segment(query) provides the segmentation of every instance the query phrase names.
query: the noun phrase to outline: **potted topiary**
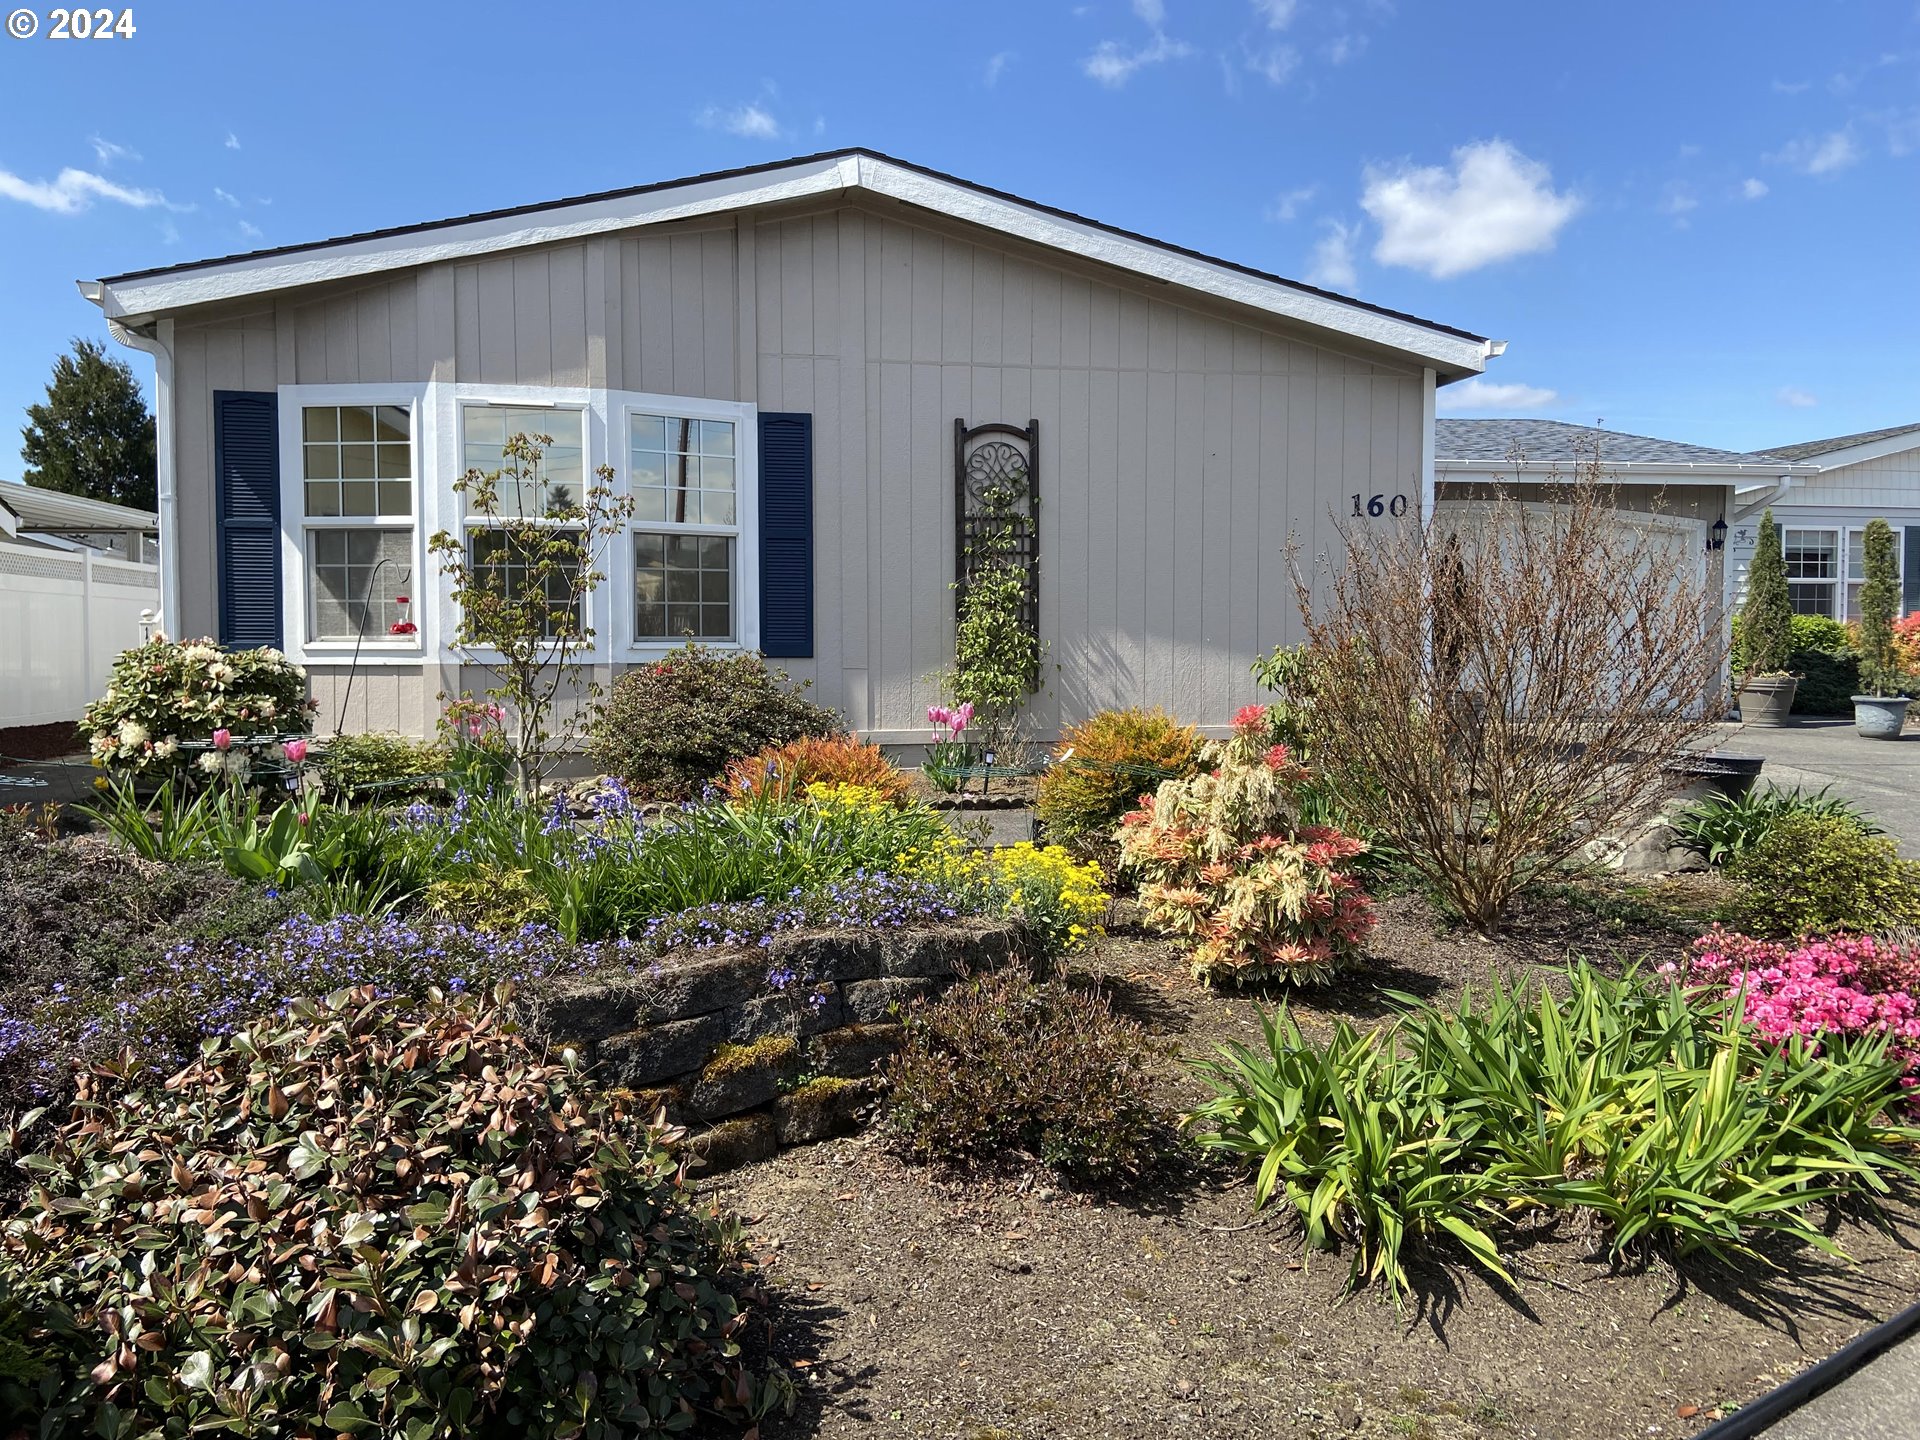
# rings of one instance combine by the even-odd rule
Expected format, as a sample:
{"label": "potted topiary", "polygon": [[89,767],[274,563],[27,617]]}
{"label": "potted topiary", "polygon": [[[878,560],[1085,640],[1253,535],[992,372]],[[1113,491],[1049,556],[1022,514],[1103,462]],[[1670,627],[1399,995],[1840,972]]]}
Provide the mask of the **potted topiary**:
{"label": "potted topiary", "polygon": [[1782,545],[1770,508],[1763,516],[1752,561],[1749,566],[1747,594],[1741,616],[1740,632],[1745,648],[1746,668],[1737,694],[1743,723],[1775,727],[1787,724],[1798,681],[1786,668],[1792,648],[1792,610],[1788,593]]}
{"label": "potted topiary", "polygon": [[1860,595],[1859,645],[1863,685],[1869,693],[1852,697],[1858,734],[1870,738],[1897,739],[1902,735],[1909,697],[1901,693],[1904,681],[1896,649],[1893,622],[1899,596],[1893,531],[1884,519],[1873,519],[1866,528],[1863,541],[1863,585]]}

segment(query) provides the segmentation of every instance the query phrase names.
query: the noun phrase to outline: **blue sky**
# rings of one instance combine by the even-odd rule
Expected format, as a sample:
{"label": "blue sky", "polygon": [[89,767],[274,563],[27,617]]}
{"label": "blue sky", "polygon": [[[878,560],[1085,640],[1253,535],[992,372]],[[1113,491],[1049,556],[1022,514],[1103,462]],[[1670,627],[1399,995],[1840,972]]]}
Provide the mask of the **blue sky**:
{"label": "blue sky", "polygon": [[561,5],[242,4],[134,5],[132,38],[56,41],[40,36],[0,41],[0,478],[19,475],[17,428],[70,337],[106,333],[72,280],[861,144],[1124,226],[1512,342],[1477,390],[1442,392],[1452,413],[1537,414],[1745,450],[1920,419],[1920,8],[1911,0],[1760,0],[1591,6],[1358,0],[1013,0]]}

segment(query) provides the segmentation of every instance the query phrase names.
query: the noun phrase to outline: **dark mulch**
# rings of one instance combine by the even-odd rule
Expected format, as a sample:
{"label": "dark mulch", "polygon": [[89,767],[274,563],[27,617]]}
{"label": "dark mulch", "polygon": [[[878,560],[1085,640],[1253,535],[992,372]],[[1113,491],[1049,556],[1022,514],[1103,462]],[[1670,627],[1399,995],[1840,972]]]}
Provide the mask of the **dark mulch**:
{"label": "dark mulch", "polygon": [[[1298,1227],[1283,1215],[1251,1216],[1244,1172],[1200,1166],[1127,1195],[1072,1193],[1040,1171],[955,1178],[901,1163],[874,1134],[791,1152],[710,1182],[717,1196],[751,1220],[750,1235],[773,1256],[778,1301],[772,1350],[803,1379],[797,1416],[764,1427],[769,1440],[797,1437],[1248,1437],[1552,1437],[1557,1440],[1692,1436],[1721,1408],[1749,1401],[1920,1294],[1920,1194],[1895,1202],[1893,1236],[1837,1213],[1830,1228],[1856,1264],[1793,1248],[1734,1270],[1701,1260],[1619,1272],[1570,1224],[1530,1233],[1508,1258],[1522,1283],[1510,1293],[1449,1253],[1431,1255],[1418,1271],[1418,1296],[1400,1311],[1372,1290],[1344,1297],[1345,1256],[1302,1252]],[[1574,949],[1609,967],[1677,955],[1719,897],[1710,878],[1637,887],[1614,884],[1540,896],[1518,910],[1511,933],[1494,942],[1448,928],[1416,897],[1386,900],[1369,967],[1333,989],[1297,998],[1294,1009],[1308,1028],[1387,1014],[1382,987],[1454,1002],[1463,987],[1561,962]],[[1074,969],[1187,1055],[1259,1035],[1257,1009],[1277,996],[1220,996],[1197,987],[1170,945],[1123,929]],[[1194,1082],[1174,1063],[1164,1077],[1172,1103],[1195,1097]]]}
{"label": "dark mulch", "polygon": [[0,727],[0,767],[21,759],[29,761],[56,759],[84,753],[86,748],[74,722],[56,722],[47,724],[27,726]]}

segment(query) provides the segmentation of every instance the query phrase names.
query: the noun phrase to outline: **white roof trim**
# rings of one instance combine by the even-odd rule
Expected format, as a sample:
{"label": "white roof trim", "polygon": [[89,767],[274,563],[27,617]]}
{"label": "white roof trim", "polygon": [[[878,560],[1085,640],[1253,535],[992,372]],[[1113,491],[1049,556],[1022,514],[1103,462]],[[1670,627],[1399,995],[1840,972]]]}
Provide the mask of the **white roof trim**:
{"label": "white roof trim", "polygon": [[1869,443],[1855,445],[1811,456],[1803,463],[1812,464],[1823,472],[1920,448],[1920,428]]}
{"label": "white roof trim", "polygon": [[824,195],[856,188],[1127,271],[1407,354],[1453,378],[1482,371],[1494,345],[1214,263],[861,153],[851,153],[595,201],[560,204],[539,210],[233,261],[80,288],[112,319],[146,317],[191,306],[681,220]]}

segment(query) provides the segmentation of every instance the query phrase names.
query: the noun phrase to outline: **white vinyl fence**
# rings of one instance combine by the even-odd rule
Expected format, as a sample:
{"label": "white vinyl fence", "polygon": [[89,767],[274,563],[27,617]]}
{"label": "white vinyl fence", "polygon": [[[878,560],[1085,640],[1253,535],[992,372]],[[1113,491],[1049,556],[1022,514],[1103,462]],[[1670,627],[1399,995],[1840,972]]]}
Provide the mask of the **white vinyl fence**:
{"label": "white vinyl fence", "polygon": [[78,720],[86,705],[103,692],[115,658],[142,641],[142,611],[159,609],[158,567],[79,547],[65,549],[0,541],[0,727]]}

